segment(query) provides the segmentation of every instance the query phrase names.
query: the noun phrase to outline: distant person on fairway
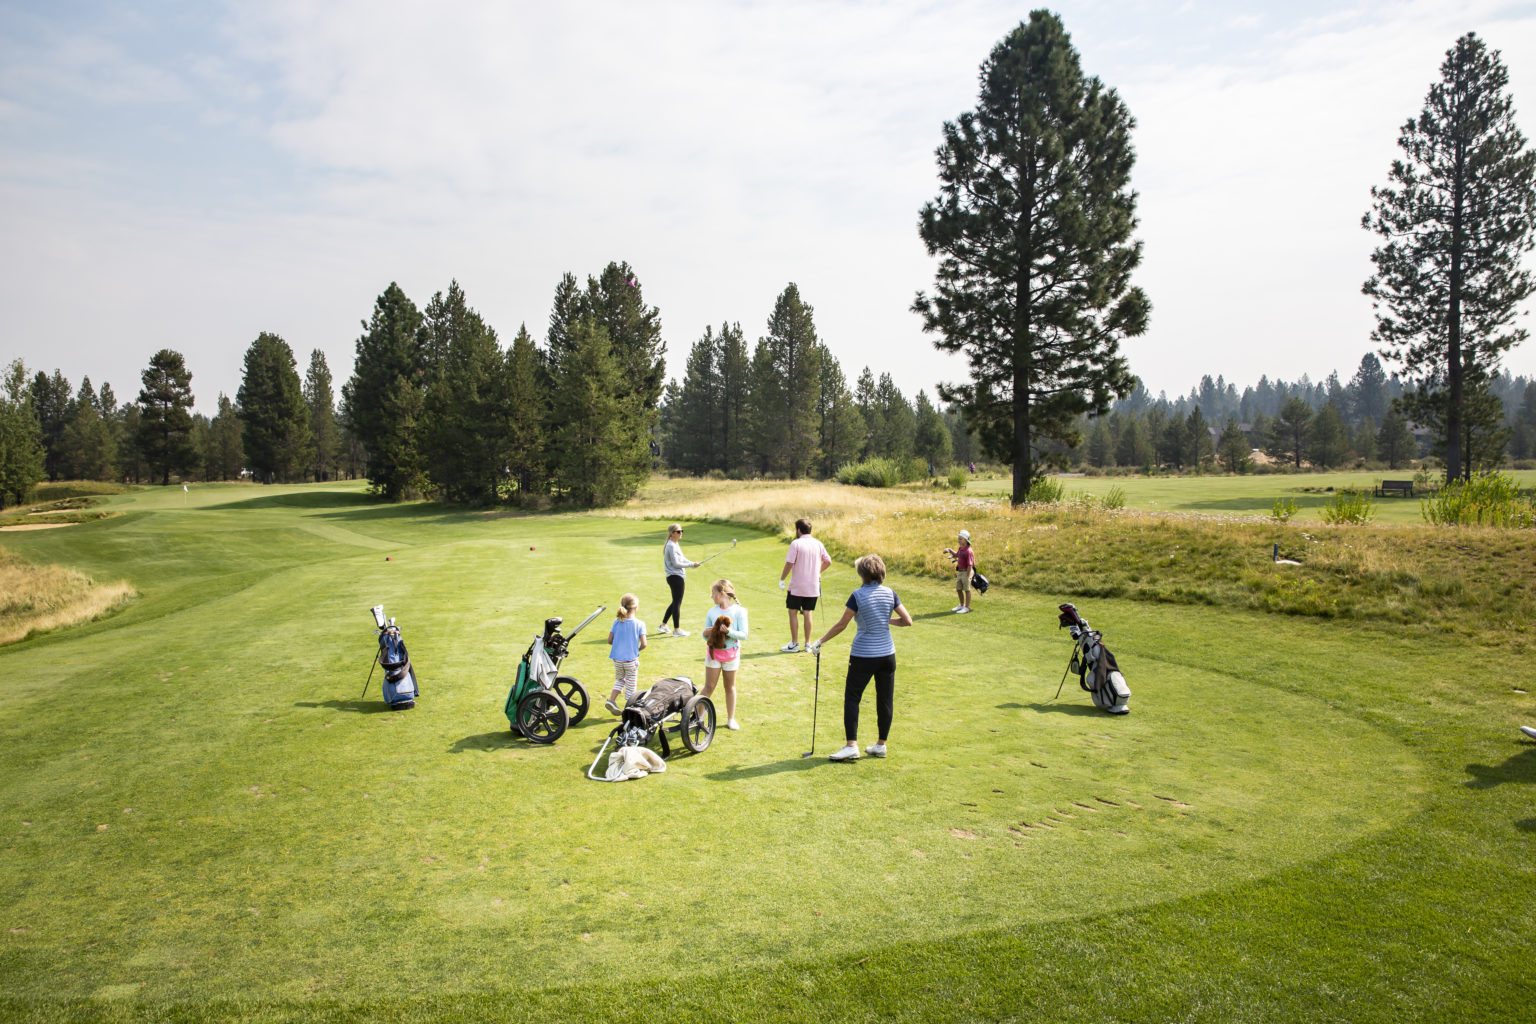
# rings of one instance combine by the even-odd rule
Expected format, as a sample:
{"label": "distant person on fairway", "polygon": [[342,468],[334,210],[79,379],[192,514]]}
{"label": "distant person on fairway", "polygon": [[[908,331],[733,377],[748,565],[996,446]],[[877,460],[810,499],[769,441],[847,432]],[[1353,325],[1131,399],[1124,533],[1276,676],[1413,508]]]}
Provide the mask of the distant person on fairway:
{"label": "distant person on fairway", "polygon": [[845,686],[844,711],[846,746],[828,755],[832,761],[851,761],[860,757],[857,741],[860,701],[871,678],[875,681],[878,741],[866,749],[871,756],[883,758],[887,755],[887,741],[893,717],[896,661],[890,626],[912,626],[913,618],[894,591],[885,585],[886,567],[879,554],[869,554],[855,561],[854,566],[864,584],[850,595],[842,618],[820,640],[809,643],[807,650],[815,654],[824,643],[840,634],[851,620],[857,619],[857,632],[851,648]]}
{"label": "distant person on fairway", "polygon": [[[680,610],[684,592],[687,568],[697,568],[702,563],[690,561],[684,557],[680,544],[684,527],[674,522],[669,528],[668,538],[664,546],[664,567],[672,601],[665,610],[658,631],[658,635],[688,636],[688,632],[680,628]],[[667,625],[669,618],[673,624],[670,630]]]}
{"label": "distant person on fairway", "polygon": [[736,698],[736,680],[740,662],[740,643],[748,637],[748,611],[739,604],[732,583],[722,577],[710,587],[714,605],[706,614],[705,621],[706,655],[704,696],[711,696],[723,674],[728,730],[738,730],[739,725],[735,716]]}
{"label": "distant person on fairway", "polygon": [[833,563],[822,542],[811,536],[812,526],[808,519],[800,518],[795,523],[797,537],[790,545],[779,583],[780,588],[784,589],[786,576],[789,582],[786,604],[788,611],[791,640],[779,650],[790,653],[800,651],[798,613],[804,624],[804,632],[807,644],[812,640],[813,615],[820,593],[820,574]]}
{"label": "distant person on fairway", "polygon": [[646,624],[637,617],[638,599],[634,594],[624,594],[620,599],[617,615],[608,635],[608,641],[611,645],[610,658],[614,662],[615,678],[613,689],[605,705],[610,712],[616,715],[622,713],[617,701],[622,690],[627,704],[636,697],[639,672],[639,654],[647,645]]}
{"label": "distant person on fairway", "polygon": [[945,548],[943,553],[956,563],[956,586],[959,604],[952,609],[954,613],[963,614],[971,612],[972,576],[975,570],[976,561],[974,549],[971,544],[969,531],[963,529],[958,532],[959,549]]}

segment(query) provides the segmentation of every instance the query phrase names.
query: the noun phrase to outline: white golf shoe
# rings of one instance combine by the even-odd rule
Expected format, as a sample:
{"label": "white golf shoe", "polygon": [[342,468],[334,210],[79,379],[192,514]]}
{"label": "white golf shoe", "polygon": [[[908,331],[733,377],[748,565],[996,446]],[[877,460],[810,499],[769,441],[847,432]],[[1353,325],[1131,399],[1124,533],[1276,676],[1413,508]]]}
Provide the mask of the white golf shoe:
{"label": "white golf shoe", "polygon": [[836,761],[849,761],[859,759],[860,753],[856,745],[849,744],[829,755],[829,760]]}

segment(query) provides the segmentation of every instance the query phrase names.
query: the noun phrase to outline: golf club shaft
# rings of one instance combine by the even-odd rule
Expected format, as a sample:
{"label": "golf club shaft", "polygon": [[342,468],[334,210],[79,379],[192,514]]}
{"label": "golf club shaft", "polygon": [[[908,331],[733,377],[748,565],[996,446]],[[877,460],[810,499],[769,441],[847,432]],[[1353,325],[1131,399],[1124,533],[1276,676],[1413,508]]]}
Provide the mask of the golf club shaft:
{"label": "golf club shaft", "polygon": [[736,540],[733,539],[729,547],[713,554],[700,561],[699,565],[701,566],[716,557],[734,548],[736,544]]}
{"label": "golf club shaft", "polygon": [[365,680],[365,686],[360,698],[365,697],[369,686],[371,683],[371,677],[378,664],[378,655],[376,653],[370,667],[370,671],[367,680]]}
{"label": "golf club shaft", "polygon": [[813,700],[813,724],[811,749],[801,757],[811,757],[814,753],[814,746],[816,735],[817,713],[819,709],[819,686],[820,664],[820,652],[819,647],[815,655],[816,660],[815,675],[815,684]]}

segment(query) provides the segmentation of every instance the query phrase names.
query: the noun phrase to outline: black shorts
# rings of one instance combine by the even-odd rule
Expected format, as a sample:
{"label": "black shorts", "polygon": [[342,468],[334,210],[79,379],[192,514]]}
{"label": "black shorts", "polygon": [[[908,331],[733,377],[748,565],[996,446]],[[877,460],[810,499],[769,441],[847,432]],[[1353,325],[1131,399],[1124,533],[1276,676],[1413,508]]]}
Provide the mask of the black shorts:
{"label": "black shorts", "polygon": [[819,599],[815,596],[805,597],[788,594],[785,607],[791,611],[814,611]]}

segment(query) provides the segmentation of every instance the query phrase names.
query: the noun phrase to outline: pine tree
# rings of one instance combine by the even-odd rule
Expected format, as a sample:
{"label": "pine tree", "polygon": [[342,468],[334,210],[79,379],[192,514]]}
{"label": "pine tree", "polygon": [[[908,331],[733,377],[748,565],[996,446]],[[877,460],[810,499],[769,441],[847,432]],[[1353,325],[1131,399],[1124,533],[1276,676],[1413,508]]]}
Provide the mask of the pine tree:
{"label": "pine tree", "polygon": [[238,480],[245,465],[242,424],[234,404],[228,396],[221,392],[218,397],[217,410],[209,425],[209,450],[204,462],[209,479],[222,480]]}
{"label": "pine tree", "polygon": [[235,398],[243,427],[243,444],[254,478],[260,482],[302,480],[311,462],[310,410],[306,403],[292,350],[280,336],[263,331],[245,352],[243,380]]}
{"label": "pine tree", "polygon": [[1510,444],[1510,451],[1513,458],[1522,460],[1536,458],[1536,381],[1531,381],[1524,389],[1521,403],[1512,425],[1512,434]]}
{"label": "pine tree", "polygon": [[767,334],[759,339],[753,358],[752,446],[764,472],[785,473],[792,479],[804,476],[812,464],[816,451],[818,427],[816,414],[820,401],[820,346],[814,329],[813,308],[801,300],[796,284],[790,283],[779,296],[767,323]]}
{"label": "pine tree", "polygon": [[469,305],[456,280],[451,282],[447,294],[436,293],[424,310],[423,328],[424,350],[431,354],[427,369],[428,384],[424,398],[421,448],[433,487],[450,501],[486,504],[495,503],[509,457],[505,411],[497,406],[497,381],[506,367],[496,334]]}
{"label": "pine tree", "polygon": [[1395,470],[1403,467],[1417,456],[1417,443],[1405,418],[1397,408],[1393,407],[1386,414],[1377,437],[1378,456],[1387,462],[1390,469]]}
{"label": "pine tree", "polygon": [[1378,425],[1371,417],[1367,416],[1362,421],[1357,429],[1351,435],[1350,446],[1357,458],[1367,463],[1376,460],[1377,446]]}
{"label": "pine tree", "polygon": [[549,397],[543,378],[544,372],[543,359],[525,325],[521,325],[506,355],[499,398],[506,421],[507,468],[515,487],[516,501],[527,505],[544,493],[546,477],[545,430],[548,419]]}
{"label": "pine tree", "polygon": [[862,418],[865,430],[865,435],[860,451],[861,458],[868,458],[878,455],[878,439],[883,435],[883,415],[877,396],[877,385],[870,368],[866,365],[859,375],[854,390],[855,406]]}
{"label": "pine tree", "polygon": [[887,459],[906,460],[913,456],[917,421],[915,413],[889,373],[881,373],[875,391],[875,405],[878,411],[878,431],[873,442],[874,454]]}
{"label": "pine tree", "polygon": [[343,387],[343,406],[349,429],[366,452],[368,477],[374,490],[392,501],[424,486],[424,464],[415,436],[422,410],[426,372],[418,333],[422,324],[421,313],[394,282],[376,300],[372,319],[364,324],[365,333],[357,339],[353,375]]}
{"label": "pine tree", "polygon": [[65,472],[66,455],[65,446],[65,431],[73,413],[73,401],[69,384],[57,368],[51,376],[39,370],[32,383],[30,405],[39,424],[45,452],[44,465],[49,481],[61,479]]}
{"label": "pine tree", "polygon": [[1275,419],[1270,455],[1292,460],[1296,468],[1300,469],[1306,452],[1313,410],[1304,399],[1296,395],[1287,399]]}
{"label": "pine tree", "polygon": [[669,457],[672,465],[695,474],[702,474],[714,469],[725,469],[726,400],[721,369],[723,355],[721,338],[714,333],[712,327],[706,326],[704,333],[689,352],[676,410],[676,441]]}
{"label": "pine tree", "polygon": [[336,478],[336,465],[341,444],[340,434],[336,419],[335,399],[332,377],[324,352],[314,348],[305,377],[303,391],[305,401],[309,411],[312,452],[311,472],[317,482]]}
{"label": "pine tree", "polygon": [[1318,412],[1309,427],[1307,452],[1308,458],[1313,464],[1325,468],[1340,466],[1345,461],[1348,437],[1342,414],[1336,402],[1330,399]]}
{"label": "pine tree", "polygon": [[1251,447],[1248,439],[1241,429],[1235,417],[1229,415],[1217,443],[1217,456],[1226,472],[1234,474],[1247,473],[1252,466]]}
{"label": "pine tree", "polygon": [[1519,264],[1536,236],[1536,154],[1529,151],[1515,121],[1505,65],[1473,32],[1457,40],[1441,66],[1441,80],[1431,87],[1421,114],[1404,125],[1399,141],[1405,157],[1393,162],[1388,186],[1372,189],[1373,205],[1362,224],[1385,240],[1372,256],[1376,269],[1362,289],[1373,301],[1377,324],[1372,336],[1417,384],[1420,406],[1438,402],[1444,425],[1447,476],[1469,478],[1472,466],[1465,457],[1469,378],[1493,375],[1503,352],[1526,339],[1527,331],[1514,325],[1521,303],[1536,290],[1536,281]]}
{"label": "pine tree", "polygon": [[1385,414],[1389,399],[1387,393],[1387,377],[1377,356],[1367,352],[1362,358],[1358,368],[1348,387],[1351,394],[1350,403],[1357,425],[1366,419],[1379,423]]}
{"label": "pine tree", "polygon": [[1150,306],[1143,291],[1130,285],[1130,274],[1140,262],[1141,245],[1133,240],[1135,195],[1130,189],[1132,118],[1116,92],[1082,73],[1078,55],[1058,17],[1040,9],[999,43],[983,66],[978,108],[943,126],[944,142],[937,152],[942,190],[921,212],[920,234],[930,254],[941,256],[934,296],[919,294],[913,308],[923,316],[925,330],[941,335],[937,347],[968,353],[971,382],[939,388],[942,399],[962,404],[985,449],[1014,466],[1012,502],[1023,503],[1035,477],[1044,471],[1043,450],[1051,439],[1073,442],[1073,426],[1082,412],[1106,412],[1112,396],[1128,395],[1134,382],[1118,350],[1119,340],[1145,332]]}
{"label": "pine tree", "polygon": [[73,411],[64,433],[64,471],[70,478],[84,480],[113,480],[116,476],[116,449],[114,433],[108,421],[103,417],[96,392],[92,389],[88,375],[83,380],[73,406]]}
{"label": "pine tree", "polygon": [[0,395],[0,509],[8,503],[19,504],[25,500],[37,483],[46,476],[45,453],[41,428],[33,404],[34,389],[29,387],[26,368],[20,359],[15,359],[8,365],[3,378],[4,393]]}
{"label": "pine tree", "polygon": [[[839,363],[824,344],[819,356],[820,378],[818,417],[820,426],[818,447],[819,455],[819,473],[826,478],[832,478],[843,465],[858,461],[860,450],[864,442],[864,424]],[[948,447],[947,433],[944,439],[946,451]]]}
{"label": "pine tree", "polygon": [[1185,422],[1185,433],[1189,461],[1197,471],[1203,470],[1208,462],[1214,458],[1215,452],[1210,430],[1201,408],[1197,405],[1190,413]]}
{"label": "pine tree", "polygon": [[915,411],[916,426],[913,445],[915,454],[927,464],[931,472],[936,472],[948,466],[951,458],[951,441],[942,416],[921,389],[917,395]]}
{"label": "pine tree", "polygon": [[183,472],[196,457],[190,438],[192,423],[190,411],[194,401],[191,389],[192,375],[186,368],[182,354],[163,348],[153,356],[141,376],[142,384],[137,403],[139,416],[137,434],[140,452],[151,476],[159,475],[162,486],[168,485],[170,474]]}
{"label": "pine tree", "polygon": [[1107,417],[1094,417],[1093,427],[1088,436],[1087,458],[1090,464],[1099,468],[1103,468],[1114,465],[1114,439],[1109,428]]}
{"label": "pine tree", "polygon": [[562,490],[570,503],[584,507],[608,505],[631,497],[649,470],[649,435],[633,431],[634,412],[625,408],[620,366],[612,351],[606,329],[585,317],[570,326],[569,335],[571,346],[554,382],[552,421],[554,425],[553,466],[556,486]]}

